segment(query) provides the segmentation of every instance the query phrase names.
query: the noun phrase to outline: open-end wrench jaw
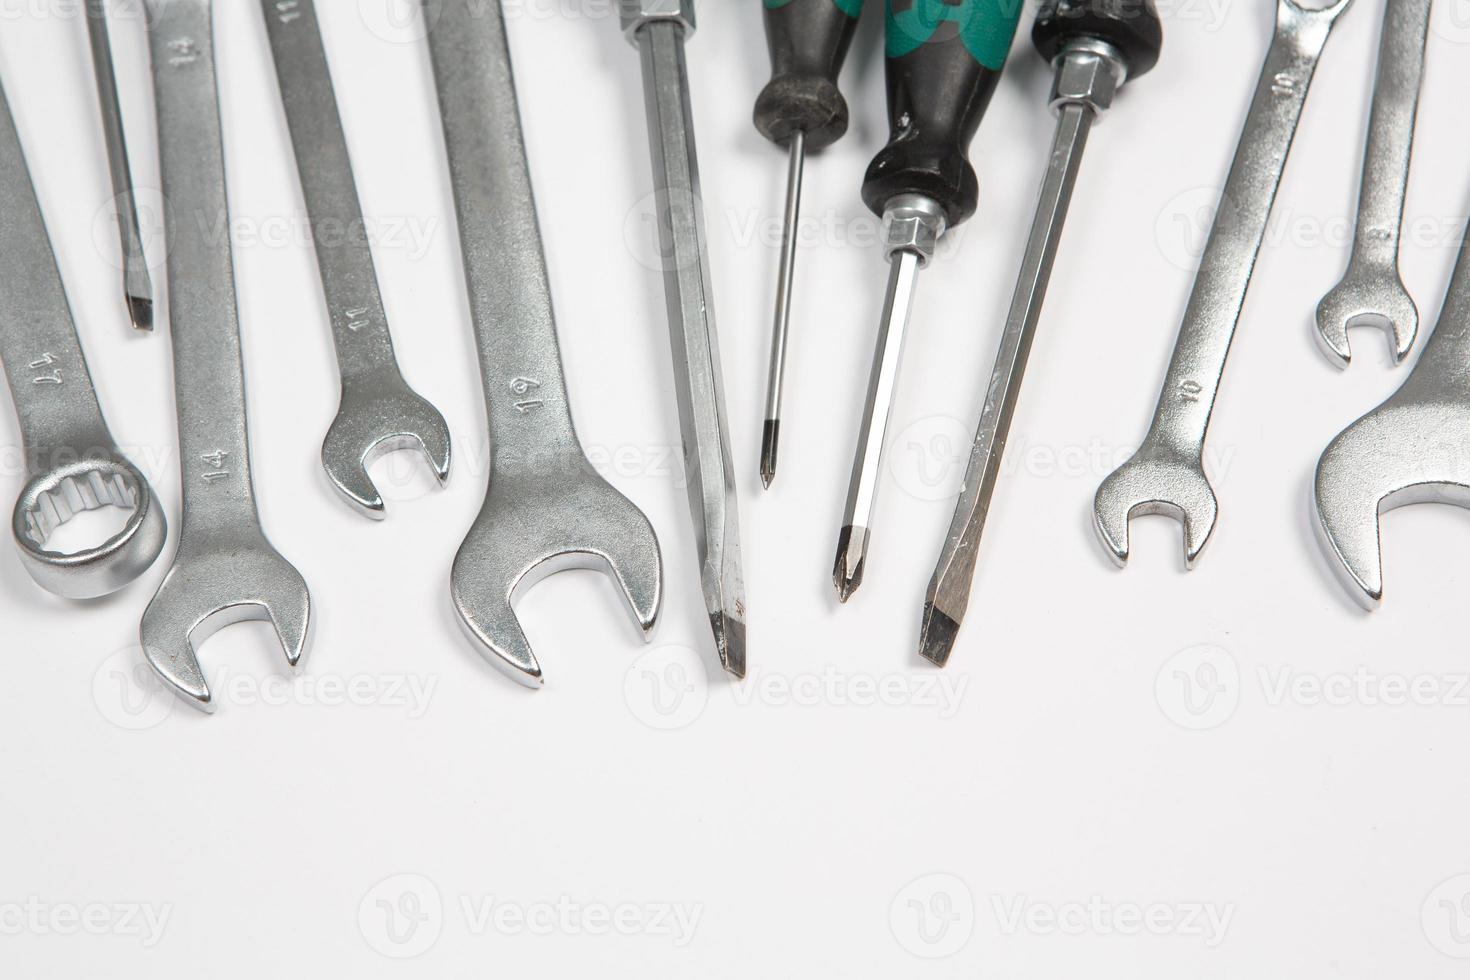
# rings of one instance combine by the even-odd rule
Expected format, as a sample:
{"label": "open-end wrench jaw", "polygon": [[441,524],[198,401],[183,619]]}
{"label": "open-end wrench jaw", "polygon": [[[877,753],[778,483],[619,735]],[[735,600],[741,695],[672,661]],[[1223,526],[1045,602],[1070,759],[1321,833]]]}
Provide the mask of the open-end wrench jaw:
{"label": "open-end wrench jaw", "polygon": [[1408,387],[1341,433],[1324,452],[1317,467],[1314,495],[1318,537],[1340,579],[1358,603],[1370,611],[1381,604],[1383,592],[1380,516],[1390,510],[1419,503],[1444,503],[1470,508],[1470,402],[1421,401],[1405,396]]}
{"label": "open-end wrench jaw", "polygon": [[440,487],[446,484],[450,470],[451,442],[448,427],[441,413],[396,375],[361,384],[344,384],[339,409],[325,437],[321,453],[323,466],[331,483],[348,504],[367,517],[381,521],[386,515],[384,500],[368,471],[377,461],[396,451],[418,451],[430,468]]}
{"label": "open-end wrench jaw", "polygon": [[[522,684],[540,688],[544,675],[512,608],[521,595],[550,574],[575,567],[605,571],[616,581],[646,640],[651,639],[661,604],[661,554],[651,523],[634,504],[599,477],[585,458],[566,459],[551,469],[539,465],[534,479],[493,473],[485,503],[457,555],[451,573],[451,595],[464,627],[491,663]],[[546,472],[563,474],[552,484],[545,479]]]}
{"label": "open-end wrench jaw", "polygon": [[1173,518],[1182,525],[1185,567],[1192,568],[1213,533],[1218,515],[1218,500],[1199,459],[1147,440],[1136,454],[1102,483],[1095,497],[1094,508],[1095,527],[1106,552],[1120,568],[1126,566],[1130,553],[1130,520],[1137,516],[1160,515]]}
{"label": "open-end wrench jaw", "polygon": [[211,541],[199,549],[182,542],[176,561],[141,618],[140,639],[147,662],[173,691],[199,709],[210,713],[216,708],[196,652],[216,632],[238,622],[263,620],[272,623],[291,670],[300,668],[310,633],[310,601],[306,583],[296,569],[275,551],[262,534],[234,531],[237,541]]}
{"label": "open-end wrench jaw", "polygon": [[1394,363],[1402,362],[1413,346],[1420,326],[1418,309],[1403,283],[1395,267],[1378,267],[1356,264],[1348,270],[1343,280],[1326,295],[1319,305],[1316,316],[1317,328],[1315,335],[1324,354],[1339,367],[1347,368],[1351,359],[1349,329],[1361,326],[1378,326],[1386,332]]}

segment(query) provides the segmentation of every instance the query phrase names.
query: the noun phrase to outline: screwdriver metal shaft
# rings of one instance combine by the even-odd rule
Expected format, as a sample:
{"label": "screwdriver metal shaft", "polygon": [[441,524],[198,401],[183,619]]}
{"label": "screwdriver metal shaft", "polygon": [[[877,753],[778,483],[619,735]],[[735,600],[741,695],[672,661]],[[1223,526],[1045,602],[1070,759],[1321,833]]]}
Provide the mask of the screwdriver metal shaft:
{"label": "screwdriver metal shaft", "polygon": [[737,496],[723,393],[693,128],[684,47],[685,36],[693,30],[693,5],[687,0],[677,5],[679,13],[668,14],[669,4],[651,0],[623,0],[622,19],[627,36],[640,51],[656,195],[657,221],[664,269],[665,292],[675,363],[675,380],[686,461],[687,488],[696,531],[704,596],[722,667],[736,677],[744,677],[746,667],[746,614],[739,539]]}
{"label": "screwdriver metal shaft", "polygon": [[773,331],[760,469],[763,484],[768,490],[776,472],[782,399],[791,308],[805,157],[805,132],[798,130],[792,134],[789,145],[790,157],[781,255],[776,297],[776,310]]}
{"label": "screwdriver metal shaft", "polygon": [[998,476],[1021,385],[1087,138],[1096,115],[1092,109],[1075,103],[1062,107],[1035,218],[1024,254],[1021,271],[985,399],[957,509],[926,596],[920,644],[922,657],[942,666],[947,661],[968,603],[977,561],[979,543]]}
{"label": "screwdriver metal shaft", "polygon": [[1047,0],[1040,9],[1032,37],[1040,53],[1055,65],[1051,104],[1059,117],[1017,283],[984,402],[957,507],[926,596],[920,640],[920,655],[939,666],[947,664],[969,603],[982,533],[988,516],[1020,390],[1091,126],[1111,105],[1120,86],[1146,72],[1156,64],[1162,40],[1158,17],[1150,0]]}
{"label": "screwdriver metal shaft", "polygon": [[109,38],[104,0],[87,0],[86,20],[117,217],[123,263],[125,297],[130,317],[135,328],[142,330],[153,330],[153,291],[142,240],[139,217],[128,157]]}

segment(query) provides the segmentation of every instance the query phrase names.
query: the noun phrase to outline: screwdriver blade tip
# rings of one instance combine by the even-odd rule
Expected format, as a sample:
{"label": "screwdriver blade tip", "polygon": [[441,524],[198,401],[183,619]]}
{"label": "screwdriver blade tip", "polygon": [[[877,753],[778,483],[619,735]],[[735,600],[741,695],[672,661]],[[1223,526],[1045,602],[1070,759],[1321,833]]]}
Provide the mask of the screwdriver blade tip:
{"label": "screwdriver blade tip", "polygon": [[833,575],[834,583],[840,603],[846,603],[862,584],[865,568],[868,533],[866,528],[849,525],[841,529]]}
{"label": "screwdriver blade tip", "polygon": [[135,328],[141,331],[152,331],[154,327],[153,312],[153,303],[150,297],[129,294],[127,298],[127,302],[130,318]]}
{"label": "screwdriver blade tip", "polygon": [[711,614],[711,623],[721,664],[724,670],[737,679],[743,679],[746,674],[746,626],[744,622],[721,611]]}
{"label": "screwdriver blade tip", "polygon": [[937,666],[943,668],[950,657],[956,642],[961,623],[940,610],[931,602],[925,604],[924,614],[920,640],[920,653],[922,657]]}
{"label": "screwdriver blade tip", "polygon": [[774,479],[777,462],[780,420],[766,420],[764,424],[760,470],[764,488],[769,489]]}

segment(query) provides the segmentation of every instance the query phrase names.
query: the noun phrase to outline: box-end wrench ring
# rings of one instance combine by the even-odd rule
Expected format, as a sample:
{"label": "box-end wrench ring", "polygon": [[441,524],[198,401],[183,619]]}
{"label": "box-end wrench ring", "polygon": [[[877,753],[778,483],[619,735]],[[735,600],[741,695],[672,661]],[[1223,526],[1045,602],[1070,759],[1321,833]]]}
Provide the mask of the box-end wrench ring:
{"label": "box-end wrench ring", "polygon": [[1120,567],[1129,558],[1129,521],[1133,516],[1155,514],[1173,517],[1183,523],[1185,567],[1192,567],[1214,530],[1219,503],[1202,466],[1204,442],[1231,345],[1310,84],[1333,25],[1353,0],[1338,0],[1330,6],[1312,9],[1288,0],[1279,0],[1274,34],[1201,261],[1151,427],[1137,453],[1104,481],[1094,497],[1095,526],[1106,551]]}
{"label": "box-end wrench ring", "polygon": [[[12,528],[24,567],[40,586],[62,597],[84,599],[110,594],[130,583],[152,565],[164,546],[167,526],[147,479],[118,450],[104,421],[5,93],[0,91],[0,242],[0,352],[20,422],[28,477],[13,512]],[[45,544],[55,528],[79,512],[111,505],[131,511],[122,529],[99,545],[66,554],[48,549]]]}

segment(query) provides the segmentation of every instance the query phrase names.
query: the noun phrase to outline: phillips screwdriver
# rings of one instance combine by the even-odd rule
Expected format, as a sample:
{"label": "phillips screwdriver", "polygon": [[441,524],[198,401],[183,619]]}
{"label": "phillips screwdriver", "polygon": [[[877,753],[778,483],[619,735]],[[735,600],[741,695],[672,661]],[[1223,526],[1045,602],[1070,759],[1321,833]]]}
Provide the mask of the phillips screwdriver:
{"label": "phillips screwdriver", "polygon": [[773,76],[757,98],[753,119],[758,132],[777,145],[789,147],[788,182],[760,466],[763,485],[769,490],[776,470],[780,422],[805,157],[808,152],[817,152],[842,138],[848,127],[850,111],[836,83],[857,27],[863,0],[763,0],[765,27]]}
{"label": "phillips screwdriver", "polygon": [[944,232],[968,219],[978,208],[978,180],[966,154],[999,80],[1016,29],[1021,0],[886,0],[886,70],[891,138],[868,168],[862,191],[863,202],[881,218],[890,273],[834,569],[834,583],[840,600],[846,602],[862,583],[869,545],[887,421],[892,405],[918,270],[929,263]]}
{"label": "phillips screwdriver", "polygon": [[620,19],[625,35],[640,53],[651,158],[654,170],[658,231],[664,270],[665,295],[675,364],[675,382],[686,467],[687,489],[696,531],[704,597],[721,664],[736,679],[746,674],[746,612],[741,560],[735,478],[724,401],[690,99],[684,41],[695,29],[694,0],[620,0]]}
{"label": "phillips screwdriver", "polygon": [[153,303],[151,279],[144,251],[138,210],[129,163],[107,24],[104,0],[87,0],[85,14],[111,178],[116,206],[124,269],[124,291],[130,318],[135,328],[147,331],[153,330]]}
{"label": "phillips screwdriver", "polygon": [[1034,47],[1055,68],[1050,104],[1059,119],[1019,277],[981,414],[957,508],[926,596],[920,644],[921,655],[942,668],[950,656],[969,601],[980,540],[1000,468],[1023,377],[1090,129],[1111,105],[1119,87],[1154,68],[1162,48],[1162,25],[1152,0],[1043,0],[1031,33]]}

